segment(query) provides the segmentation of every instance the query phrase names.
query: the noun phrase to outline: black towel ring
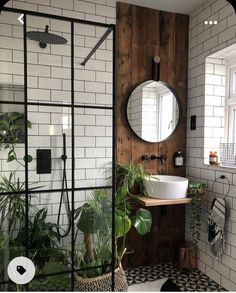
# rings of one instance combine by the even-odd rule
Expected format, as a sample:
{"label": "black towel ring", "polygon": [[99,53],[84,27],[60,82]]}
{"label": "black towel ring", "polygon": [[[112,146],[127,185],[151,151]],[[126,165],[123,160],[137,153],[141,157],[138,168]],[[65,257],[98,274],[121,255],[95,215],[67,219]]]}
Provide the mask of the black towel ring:
{"label": "black towel ring", "polygon": [[212,191],[213,199],[217,198],[216,197],[216,193],[214,191],[214,186],[217,181],[218,183],[218,180],[226,180],[228,184],[228,190],[225,196],[224,197],[225,200],[226,198],[229,194],[231,185],[229,179],[224,175],[222,175],[220,176],[214,180],[212,187]]}

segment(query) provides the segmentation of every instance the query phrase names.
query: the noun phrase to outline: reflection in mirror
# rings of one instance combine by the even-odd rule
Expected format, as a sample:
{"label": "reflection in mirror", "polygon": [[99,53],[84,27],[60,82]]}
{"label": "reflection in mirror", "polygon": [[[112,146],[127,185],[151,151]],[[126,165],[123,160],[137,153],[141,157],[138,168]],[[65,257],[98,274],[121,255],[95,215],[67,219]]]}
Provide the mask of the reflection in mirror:
{"label": "reflection in mirror", "polygon": [[180,105],[178,97],[168,85],[160,81],[155,81],[149,80],[136,87],[130,96],[128,102],[126,112],[127,110],[127,117],[129,125],[136,135],[142,139],[149,142],[159,142],[164,140],[174,132],[179,122],[180,114]]}

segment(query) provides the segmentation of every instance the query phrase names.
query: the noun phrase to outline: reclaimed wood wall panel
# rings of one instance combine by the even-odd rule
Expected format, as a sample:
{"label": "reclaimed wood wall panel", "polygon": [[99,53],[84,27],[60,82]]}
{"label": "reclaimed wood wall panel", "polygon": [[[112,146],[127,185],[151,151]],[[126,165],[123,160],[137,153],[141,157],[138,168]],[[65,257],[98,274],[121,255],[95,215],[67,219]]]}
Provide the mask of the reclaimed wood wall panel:
{"label": "reclaimed wood wall panel", "polygon": [[[117,161],[121,163],[126,163],[130,161],[137,163],[142,162],[141,159],[142,154],[165,154],[168,158],[163,166],[159,161],[151,161],[145,162],[146,168],[157,174],[169,174],[181,176],[185,176],[185,167],[179,168],[173,168],[173,156],[176,151],[181,150],[185,153],[186,149],[186,122],[187,100],[187,77],[188,43],[188,16],[180,14],[166,12],[117,2],[117,104]],[[161,59],[160,72],[160,79],[170,85],[176,91],[180,98],[183,110],[183,114],[180,125],[176,132],[165,141],[160,143],[151,143],[145,142],[138,138],[130,129],[126,120],[126,104],[129,96],[136,86],[145,81],[152,79],[152,61],[155,55],[160,55]],[[148,235],[141,237],[133,230],[128,237],[128,251],[135,251],[125,258],[126,266],[130,267],[135,266],[161,262],[176,261],[177,257],[178,248],[184,240],[185,231],[184,226],[184,205],[178,206],[168,206],[164,213],[162,207],[152,207],[153,221],[152,231]]]}

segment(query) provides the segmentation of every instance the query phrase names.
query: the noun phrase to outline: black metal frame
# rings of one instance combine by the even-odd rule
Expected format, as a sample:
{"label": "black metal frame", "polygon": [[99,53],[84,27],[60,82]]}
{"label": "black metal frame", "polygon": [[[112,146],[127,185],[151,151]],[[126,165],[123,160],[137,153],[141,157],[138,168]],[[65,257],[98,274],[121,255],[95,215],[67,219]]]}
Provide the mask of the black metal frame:
{"label": "black metal frame", "polygon": [[[130,93],[126,102],[125,111],[125,115],[127,123],[130,129],[135,136],[141,140],[148,143],[160,143],[166,140],[172,136],[176,131],[179,127],[182,121],[183,117],[183,108],[180,97],[179,96],[177,93],[171,86],[164,82],[159,80],[157,82],[162,84],[165,86],[172,92],[176,99],[179,109],[179,118],[175,128],[174,129],[170,135],[163,140],[155,142],[151,142],[144,139],[139,136],[133,129],[130,123],[128,116],[128,104],[132,94],[135,89],[144,83],[146,83],[148,80],[145,81],[137,85]],[[152,81],[151,79],[150,81]]]}
{"label": "black metal frame", "polygon": [[[72,219],[71,242],[72,261],[70,270],[46,275],[46,277],[71,274],[71,290],[74,291],[74,273],[83,270],[81,269],[75,269],[75,260],[74,256],[75,250],[74,235],[75,237],[74,220],[74,212],[75,208],[74,203],[74,197],[75,191],[82,191],[98,189],[112,189],[112,263],[110,264],[112,267],[112,279],[111,290],[114,291],[115,287],[114,268],[115,270],[115,198],[116,186],[115,181],[116,173],[115,169],[116,153],[116,84],[116,56],[115,52],[116,44],[116,29],[115,25],[96,22],[43,13],[19,9],[5,7],[1,11],[19,13],[24,14],[23,38],[24,46],[24,102],[18,102],[0,101],[0,104],[4,104],[23,105],[25,114],[25,156],[28,156],[28,130],[27,126],[28,106],[34,105],[56,107],[71,108],[72,126],[71,132],[72,164],[72,183],[71,188],[63,189],[51,189],[30,191],[31,194],[34,193],[40,194],[67,191],[71,193],[71,213]],[[27,27],[27,16],[29,15],[55,19],[71,23],[71,104],[28,102],[28,96],[27,51],[27,39],[26,35]],[[91,105],[75,105],[74,94],[74,24],[78,23],[108,28],[108,29],[94,48],[91,53],[98,48],[108,35],[113,31],[113,82],[112,105],[111,107]],[[75,108],[101,109],[112,110],[112,124],[112,186],[105,186],[76,188],[75,185],[75,171],[75,141],[74,137],[75,133],[74,122],[74,112]],[[25,223],[26,239],[25,256],[29,256],[29,249],[28,245],[29,239],[29,215],[28,198],[29,194],[28,163],[26,159],[25,166],[25,192],[20,192],[16,193],[10,192],[1,194],[8,196],[14,194],[25,194],[26,206],[26,216]],[[0,285],[8,283],[12,281],[2,281]],[[34,278],[37,279],[43,276],[38,275]],[[26,286],[26,290],[28,290],[28,286]]]}

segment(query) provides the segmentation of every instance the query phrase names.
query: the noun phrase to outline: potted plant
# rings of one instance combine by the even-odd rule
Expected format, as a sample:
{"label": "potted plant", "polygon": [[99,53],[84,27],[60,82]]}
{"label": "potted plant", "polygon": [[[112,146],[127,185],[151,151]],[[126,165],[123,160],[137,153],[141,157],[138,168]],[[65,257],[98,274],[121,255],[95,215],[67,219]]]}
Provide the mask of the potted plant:
{"label": "potted plant", "polygon": [[[81,269],[75,274],[76,282],[75,287],[76,291],[111,291],[111,280],[112,246],[111,242],[112,236],[112,204],[110,194],[108,190],[95,190],[91,199],[87,201],[84,205],[78,208],[75,213],[75,219],[77,222],[77,228],[76,239],[79,232],[83,232],[83,244],[77,251],[77,267]],[[140,235],[144,235],[150,231],[152,220],[152,215],[148,210],[140,208],[134,213],[130,199],[130,189],[133,189],[134,185],[137,181],[134,179],[142,177],[136,176],[139,172],[132,175],[130,171],[128,175],[118,177],[117,190],[115,202],[115,237],[116,241],[115,262],[115,291],[127,291],[127,282],[126,277],[121,265],[121,262],[126,250],[125,245],[126,235],[130,231],[132,224]],[[118,240],[121,240],[121,245],[118,245]]]}
{"label": "potted plant", "polygon": [[147,196],[146,191],[144,187],[144,178],[148,176],[152,176],[152,172],[150,171],[146,171],[143,164],[139,163],[135,165],[132,161],[127,164],[116,163],[116,176],[117,188],[124,186],[127,188],[129,194],[132,195],[138,195]]}
{"label": "potted plant", "polygon": [[188,196],[192,198],[190,210],[190,217],[189,228],[191,236],[191,241],[185,243],[185,247],[180,249],[180,259],[179,266],[182,268],[195,269],[197,266],[197,246],[200,239],[201,218],[202,202],[204,198],[206,189],[206,184],[199,182],[194,182],[189,184],[188,191]]}

